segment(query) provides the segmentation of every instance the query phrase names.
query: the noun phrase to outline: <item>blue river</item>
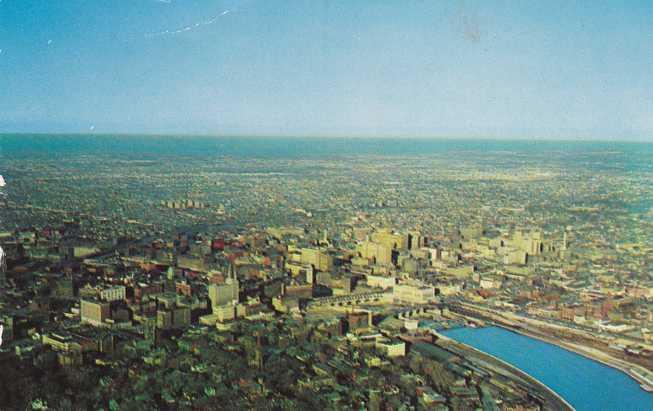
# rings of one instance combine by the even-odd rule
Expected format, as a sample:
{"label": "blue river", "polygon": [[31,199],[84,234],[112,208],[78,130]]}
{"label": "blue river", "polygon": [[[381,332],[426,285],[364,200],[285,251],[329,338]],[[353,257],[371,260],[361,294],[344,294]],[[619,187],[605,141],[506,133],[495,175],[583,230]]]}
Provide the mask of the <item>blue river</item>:
{"label": "blue river", "polygon": [[595,361],[553,345],[497,327],[487,327],[485,328],[459,328],[440,332],[448,337],[471,346],[505,361],[536,378],[560,395],[579,411],[616,410],[623,411],[632,410],[653,411],[653,395],[643,390],[637,382],[624,373]]}

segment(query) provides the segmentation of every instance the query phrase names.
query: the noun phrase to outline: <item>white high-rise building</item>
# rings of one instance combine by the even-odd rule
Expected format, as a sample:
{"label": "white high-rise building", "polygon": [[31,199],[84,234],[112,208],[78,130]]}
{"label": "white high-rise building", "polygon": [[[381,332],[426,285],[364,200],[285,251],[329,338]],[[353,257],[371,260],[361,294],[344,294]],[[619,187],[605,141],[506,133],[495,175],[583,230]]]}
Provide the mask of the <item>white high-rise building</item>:
{"label": "white high-rise building", "polygon": [[105,288],[100,291],[100,298],[103,300],[108,302],[126,300],[126,286],[115,286],[113,287]]}
{"label": "white high-rise building", "polygon": [[5,284],[6,279],[5,275],[6,271],[6,255],[1,246],[0,248],[0,286]]}
{"label": "white high-rise building", "polygon": [[229,269],[228,278],[226,279],[224,284],[216,285],[218,284],[212,284],[208,287],[209,297],[214,313],[218,307],[237,304],[239,301],[239,282],[234,268],[232,264]]}

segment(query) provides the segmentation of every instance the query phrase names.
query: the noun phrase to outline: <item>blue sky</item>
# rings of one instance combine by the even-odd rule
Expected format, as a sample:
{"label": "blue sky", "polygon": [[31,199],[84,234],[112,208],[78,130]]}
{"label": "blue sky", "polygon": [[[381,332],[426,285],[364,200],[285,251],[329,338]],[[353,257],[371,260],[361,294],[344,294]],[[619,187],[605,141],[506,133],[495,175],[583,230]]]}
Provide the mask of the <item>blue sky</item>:
{"label": "blue sky", "polygon": [[182,0],[0,0],[0,132],[166,133],[236,135],[359,136],[624,139],[653,141],[653,1],[462,1]]}

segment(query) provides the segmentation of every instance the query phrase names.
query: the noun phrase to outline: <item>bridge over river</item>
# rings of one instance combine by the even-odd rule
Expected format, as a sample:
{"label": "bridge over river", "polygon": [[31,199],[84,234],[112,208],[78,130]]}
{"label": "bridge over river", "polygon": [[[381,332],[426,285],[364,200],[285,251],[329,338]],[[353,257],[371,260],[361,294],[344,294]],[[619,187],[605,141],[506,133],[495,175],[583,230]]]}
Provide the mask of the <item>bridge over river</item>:
{"label": "bridge over river", "polygon": [[391,297],[391,293],[387,292],[371,292],[367,293],[363,293],[324,297],[314,299],[307,303],[308,307],[323,306],[335,306],[358,305],[373,302],[377,302]]}

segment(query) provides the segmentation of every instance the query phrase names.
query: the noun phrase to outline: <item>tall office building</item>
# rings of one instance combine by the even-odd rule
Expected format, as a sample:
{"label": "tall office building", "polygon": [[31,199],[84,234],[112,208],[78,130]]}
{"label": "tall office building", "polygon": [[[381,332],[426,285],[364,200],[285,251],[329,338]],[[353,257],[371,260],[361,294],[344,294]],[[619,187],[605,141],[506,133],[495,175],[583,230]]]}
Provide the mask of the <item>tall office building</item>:
{"label": "tall office building", "polygon": [[386,265],[390,265],[392,262],[392,249],[388,246],[370,241],[364,241],[357,246],[357,250],[363,258],[370,260],[374,260],[375,264]]}
{"label": "tall office building", "polygon": [[211,284],[209,287],[209,297],[211,304],[215,312],[215,308],[229,304],[234,304],[239,302],[239,283],[233,266],[231,264],[228,275],[229,275],[224,284]]}
{"label": "tall office building", "polygon": [[1,246],[0,249],[0,286],[3,286],[6,282],[6,256],[4,251]]}
{"label": "tall office building", "polygon": [[410,231],[408,237],[408,249],[413,250],[417,250],[425,246],[425,239],[421,234],[420,232],[414,231]]}
{"label": "tall office building", "polygon": [[113,301],[120,301],[125,300],[126,296],[126,286],[114,286],[105,288],[100,291],[100,298],[104,301],[112,302]]}
{"label": "tall office building", "polygon": [[107,302],[102,302],[102,301],[82,299],[81,302],[81,323],[88,323],[93,325],[100,326],[104,324],[105,320],[110,318],[110,304]]}
{"label": "tall office building", "polygon": [[406,249],[408,246],[408,238],[405,234],[394,233],[388,229],[381,229],[371,234],[371,240],[376,243],[383,245],[391,249]]}
{"label": "tall office building", "polygon": [[333,266],[333,257],[325,252],[318,249],[308,248],[301,248],[301,263],[310,265],[318,271],[330,271]]}
{"label": "tall office building", "polygon": [[528,232],[524,232],[519,230],[514,233],[511,243],[512,246],[523,251],[527,253],[531,256],[536,255],[540,255],[544,250],[543,237],[543,233],[539,230],[532,230]]}

